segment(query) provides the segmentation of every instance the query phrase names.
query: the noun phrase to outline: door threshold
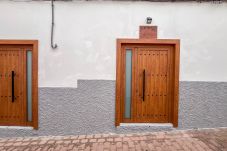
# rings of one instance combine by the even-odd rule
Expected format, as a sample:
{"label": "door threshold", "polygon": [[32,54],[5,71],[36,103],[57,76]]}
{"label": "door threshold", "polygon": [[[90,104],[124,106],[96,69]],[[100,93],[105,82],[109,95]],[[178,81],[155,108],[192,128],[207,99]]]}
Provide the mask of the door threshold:
{"label": "door threshold", "polygon": [[133,127],[137,126],[136,127],[138,126],[147,127],[173,127],[173,124],[171,123],[120,123],[120,127],[131,127],[129,126]]}
{"label": "door threshold", "polygon": [[33,130],[33,127],[27,126],[0,126],[0,129],[18,129],[29,130]]}

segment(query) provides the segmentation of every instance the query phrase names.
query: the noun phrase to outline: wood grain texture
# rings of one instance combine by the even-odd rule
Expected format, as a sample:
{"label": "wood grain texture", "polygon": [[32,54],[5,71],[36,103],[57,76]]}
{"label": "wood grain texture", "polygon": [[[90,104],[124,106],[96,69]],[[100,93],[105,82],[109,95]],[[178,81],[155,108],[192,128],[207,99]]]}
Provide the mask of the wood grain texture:
{"label": "wood grain texture", "polygon": [[[149,39],[117,39],[117,58],[122,58],[119,60],[117,59],[117,74],[116,101],[116,118],[118,115],[118,119],[116,119],[116,127],[122,122],[127,122],[158,123],[173,123],[174,127],[177,127],[178,119],[179,79],[179,53],[180,49],[179,44],[179,40]],[[124,116],[125,75],[125,48],[129,48],[133,51],[132,64],[132,92],[131,119],[125,119]],[[144,86],[143,84],[143,70],[146,70],[145,74],[146,82]],[[143,85],[145,89],[144,94],[143,94]],[[142,97],[144,95],[145,97],[144,102]]]}
{"label": "wood grain texture", "polygon": [[116,58],[116,97],[115,112],[115,126],[119,126],[121,119],[120,121],[121,114],[121,110],[120,112],[121,107],[120,103],[121,105],[120,97],[121,99],[121,63],[122,65],[121,60],[121,46],[120,41],[117,40],[117,49],[116,53],[117,51]]}
{"label": "wood grain texture", "polygon": [[[26,88],[26,82],[24,85],[24,81],[26,77],[22,76],[25,74],[24,70],[26,66],[23,63],[24,52],[19,48],[1,48],[0,53],[0,59],[4,62],[0,64],[0,72],[1,76],[0,81],[1,92],[0,101],[0,110],[2,111],[0,115],[0,124],[7,125],[24,125],[24,122],[26,119],[24,112],[24,110],[26,107],[24,103],[26,100],[25,96],[27,92],[23,90]],[[12,91],[14,91],[14,101],[12,101],[13,98]],[[12,85],[12,81],[14,78],[14,88]],[[14,77],[12,74],[12,70],[15,74]]]}
{"label": "wood grain texture", "polygon": [[178,127],[178,114],[179,98],[179,74],[180,58],[180,41],[178,41],[175,46],[175,54],[174,58],[175,56],[174,69],[175,69],[174,76],[174,105],[173,110],[174,108],[173,115],[173,123],[174,127]]}
{"label": "wood grain texture", "polygon": [[[38,40],[0,40],[0,104],[0,125],[28,126],[32,126],[36,129],[38,129]],[[27,77],[26,72],[27,74],[26,61],[26,55],[28,50],[33,52],[32,53],[32,103],[33,115],[32,113],[33,121],[28,123],[27,118]],[[10,99],[12,99],[12,86],[10,83],[12,79],[11,75],[9,74],[11,71],[15,71],[15,78],[14,76],[15,82],[15,102],[12,103]],[[1,97],[3,95],[6,97]],[[2,76],[7,75],[9,76]]]}

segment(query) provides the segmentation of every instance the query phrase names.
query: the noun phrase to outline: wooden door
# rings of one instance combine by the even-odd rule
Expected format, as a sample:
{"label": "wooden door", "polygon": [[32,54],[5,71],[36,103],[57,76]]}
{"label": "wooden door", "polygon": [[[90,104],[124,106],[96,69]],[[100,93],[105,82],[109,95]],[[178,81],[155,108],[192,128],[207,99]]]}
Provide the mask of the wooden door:
{"label": "wooden door", "polygon": [[179,74],[180,52],[180,40],[174,39],[117,39],[117,45],[116,88],[116,114],[115,126],[119,126],[122,123],[172,123],[174,127],[178,127],[178,112],[179,90]]}
{"label": "wooden door", "polygon": [[171,108],[173,100],[172,90],[173,78],[172,73],[173,75],[173,46],[168,46],[158,45],[156,46],[142,47],[138,47],[134,48],[133,57],[133,70],[132,68],[133,73],[132,88],[133,86],[132,93],[132,103],[133,101],[132,112],[133,118],[135,122],[140,122],[163,123],[167,123],[171,121],[170,119],[172,114],[172,108]]}
{"label": "wooden door", "polygon": [[23,48],[13,47],[0,47],[0,125],[26,125],[26,52]]}
{"label": "wooden door", "polygon": [[0,126],[32,126],[36,129],[38,129],[38,40],[0,40]]}
{"label": "wooden door", "polygon": [[131,86],[130,113],[131,117],[123,115],[123,121],[125,122],[160,123],[169,123],[172,121],[173,111],[173,106],[174,96],[173,98],[174,88],[174,47],[171,45],[161,45],[139,46],[124,46],[122,53],[122,62],[124,62],[122,70],[124,71],[122,75],[123,90],[122,93],[122,100],[124,100],[122,103],[122,108],[125,113],[129,111],[128,107],[125,105],[129,104],[127,98],[127,85],[129,82],[126,82],[128,77],[127,75],[128,71],[127,66],[127,52],[132,51],[131,62],[132,62],[131,71],[132,76],[130,81],[131,81]]}

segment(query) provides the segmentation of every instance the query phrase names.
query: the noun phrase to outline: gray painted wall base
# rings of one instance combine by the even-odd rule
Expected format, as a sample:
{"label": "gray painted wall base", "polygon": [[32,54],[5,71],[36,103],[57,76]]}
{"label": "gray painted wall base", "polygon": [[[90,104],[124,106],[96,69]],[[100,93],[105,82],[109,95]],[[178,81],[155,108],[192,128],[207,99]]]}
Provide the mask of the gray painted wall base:
{"label": "gray painted wall base", "polygon": [[[39,130],[23,129],[0,129],[0,137],[32,136],[55,135],[71,135],[84,134],[107,133],[130,133],[165,130],[171,130],[174,128],[167,126],[158,127],[160,126],[125,126],[116,128],[114,125],[115,115],[115,81],[105,80],[78,80],[78,88],[39,88]],[[218,127],[227,127],[227,83],[205,82],[180,82],[180,94],[179,117],[179,129],[203,128]]]}

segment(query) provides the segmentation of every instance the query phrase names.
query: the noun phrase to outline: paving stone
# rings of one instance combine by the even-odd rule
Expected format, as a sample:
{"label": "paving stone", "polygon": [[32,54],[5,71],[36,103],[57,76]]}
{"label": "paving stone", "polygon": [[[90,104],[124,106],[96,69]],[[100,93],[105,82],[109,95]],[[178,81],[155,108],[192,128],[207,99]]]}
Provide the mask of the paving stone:
{"label": "paving stone", "polygon": [[40,142],[36,141],[34,141],[30,143],[32,144],[30,145],[36,145]]}
{"label": "paving stone", "polygon": [[91,135],[69,136],[54,136],[44,137],[12,138],[0,139],[0,151],[64,151],[71,150],[74,151],[79,151],[83,150],[88,151],[121,151],[119,150],[128,151],[135,151],[139,150],[148,151],[175,151],[179,150],[188,151],[227,151],[227,128],[217,128],[215,129],[208,129],[181,131],[162,132],[152,133],[130,134],[101,134]]}
{"label": "paving stone", "polygon": [[21,146],[22,142],[15,142],[14,144],[13,142],[13,146]]}
{"label": "paving stone", "polygon": [[116,138],[113,140],[116,142],[121,142],[122,140],[122,138],[120,137]]}
{"label": "paving stone", "polygon": [[11,146],[13,145],[13,142],[8,142],[7,143],[6,142],[4,146],[6,146],[4,147]]}
{"label": "paving stone", "polygon": [[[57,139],[56,144],[61,144],[65,141],[61,140],[58,140]],[[79,141],[78,140],[78,142],[79,142]]]}
{"label": "paving stone", "polygon": [[99,143],[99,144],[97,148],[98,151],[101,150],[99,151],[103,151],[104,147],[103,143]]}
{"label": "paving stone", "polygon": [[79,139],[83,139],[86,138],[86,135],[81,135],[77,138]]}
{"label": "paving stone", "polygon": [[106,137],[110,136],[108,135],[110,134],[104,134],[101,136]]}
{"label": "paving stone", "polygon": [[109,142],[113,142],[113,138],[107,138],[108,143]]}
{"label": "paving stone", "polygon": [[93,135],[87,135],[86,138],[89,139],[93,138]]}
{"label": "paving stone", "polygon": [[104,148],[109,149],[111,145],[110,142],[105,142],[104,144]]}
{"label": "paving stone", "polygon": [[65,144],[70,144],[71,142],[71,140],[66,140],[62,142]]}
{"label": "paving stone", "polygon": [[91,139],[88,141],[92,143],[96,142],[96,139]]}
{"label": "paving stone", "polygon": [[94,135],[94,138],[101,138],[103,136],[101,134],[98,134]]}
{"label": "paving stone", "polygon": [[98,142],[102,143],[105,142],[105,139],[98,139],[97,143]]}
{"label": "paving stone", "polygon": [[47,140],[41,140],[39,143],[39,145],[43,145],[47,143]]}
{"label": "paving stone", "polygon": [[72,143],[74,144],[79,143],[79,140],[73,140]]}
{"label": "paving stone", "polygon": [[81,143],[87,143],[88,141],[88,139],[83,139],[82,138]]}
{"label": "paving stone", "polygon": [[68,151],[69,150],[73,149],[74,145],[72,144],[71,144],[67,146]]}
{"label": "paving stone", "polygon": [[121,148],[122,146],[122,142],[117,142],[116,145],[117,148]]}
{"label": "paving stone", "polygon": [[78,139],[78,136],[71,136],[71,139]]}

